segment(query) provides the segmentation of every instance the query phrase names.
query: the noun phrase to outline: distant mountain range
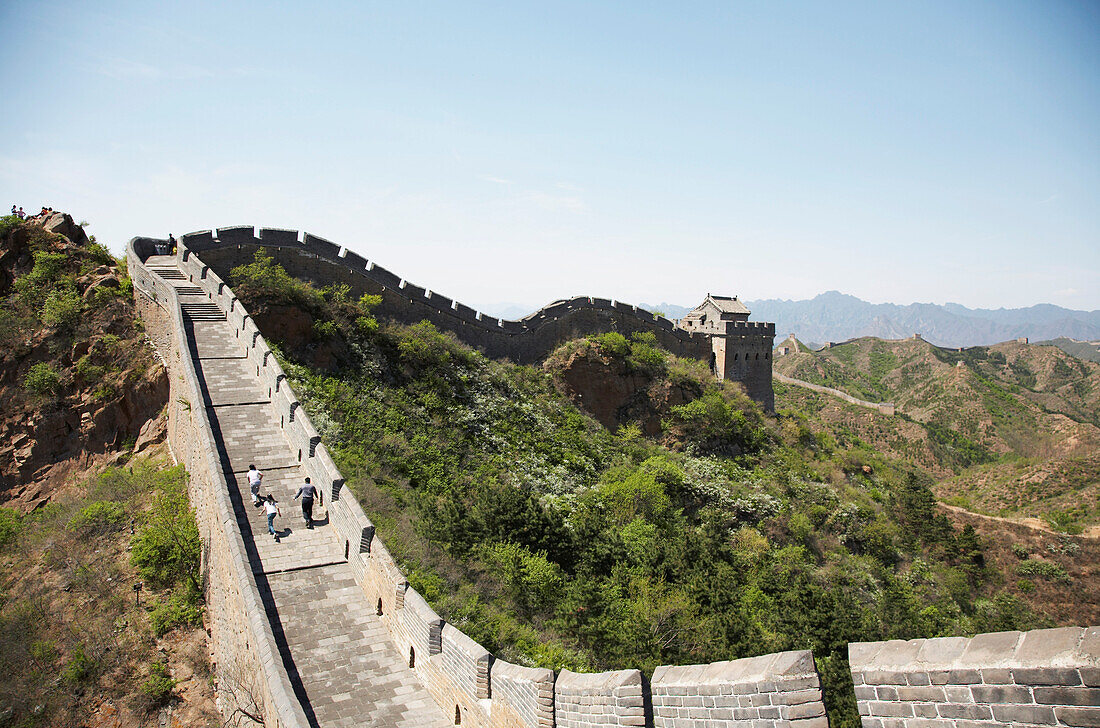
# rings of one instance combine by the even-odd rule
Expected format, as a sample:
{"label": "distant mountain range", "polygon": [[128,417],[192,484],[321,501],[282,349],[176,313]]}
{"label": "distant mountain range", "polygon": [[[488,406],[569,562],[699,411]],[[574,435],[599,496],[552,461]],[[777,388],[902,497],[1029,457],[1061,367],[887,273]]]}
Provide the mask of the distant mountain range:
{"label": "distant mountain range", "polygon": [[[793,332],[803,342],[837,342],[864,336],[873,336],[885,339],[903,339],[919,332],[924,339],[941,346],[956,347],[993,344],[1026,336],[1033,342],[1066,337],[1080,341],[1100,341],[1100,311],[1078,311],[1047,304],[1015,309],[971,309],[953,302],[943,305],[919,303],[906,305],[870,303],[850,295],[829,291],[809,300],[796,301],[773,299],[745,302],[752,312],[752,320],[775,322],[777,342]],[[690,308],[665,303],[640,306],[659,311],[672,318],[682,317]]]}

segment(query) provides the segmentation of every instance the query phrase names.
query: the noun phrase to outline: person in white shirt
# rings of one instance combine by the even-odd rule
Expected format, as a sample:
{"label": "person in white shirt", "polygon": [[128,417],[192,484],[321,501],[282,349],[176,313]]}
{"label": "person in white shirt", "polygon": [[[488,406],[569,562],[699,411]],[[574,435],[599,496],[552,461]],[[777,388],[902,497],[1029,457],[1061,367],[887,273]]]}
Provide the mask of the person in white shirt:
{"label": "person in white shirt", "polygon": [[270,494],[266,496],[265,507],[269,532],[275,541],[278,541],[278,534],[274,526],[274,521],[277,516],[281,516],[281,512],[274,497]]}
{"label": "person in white shirt", "polygon": [[250,464],[247,479],[249,484],[253,505],[258,507],[261,503],[259,493],[263,475],[254,464]]}

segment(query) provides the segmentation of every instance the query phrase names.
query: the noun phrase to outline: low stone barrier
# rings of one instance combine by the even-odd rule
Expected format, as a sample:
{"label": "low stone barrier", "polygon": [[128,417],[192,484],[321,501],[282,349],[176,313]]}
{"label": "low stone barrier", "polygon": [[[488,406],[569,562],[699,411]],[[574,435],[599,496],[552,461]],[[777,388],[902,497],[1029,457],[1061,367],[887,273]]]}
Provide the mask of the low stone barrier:
{"label": "low stone barrier", "polygon": [[651,679],[652,707],[655,728],[717,728],[739,726],[758,728],[828,728],[819,680],[810,651],[794,651],[711,664],[656,668]]}
{"label": "low stone barrier", "polygon": [[850,644],[849,657],[863,728],[998,728],[1011,725],[1100,728],[1100,627],[1068,627],[1034,631],[981,634],[971,638],[951,637],[931,639]]}
{"label": "low stone barrier", "polygon": [[555,687],[555,724],[564,728],[586,728],[600,726],[646,726],[642,673],[637,670],[623,670],[592,674],[584,674],[563,670],[559,673]]}

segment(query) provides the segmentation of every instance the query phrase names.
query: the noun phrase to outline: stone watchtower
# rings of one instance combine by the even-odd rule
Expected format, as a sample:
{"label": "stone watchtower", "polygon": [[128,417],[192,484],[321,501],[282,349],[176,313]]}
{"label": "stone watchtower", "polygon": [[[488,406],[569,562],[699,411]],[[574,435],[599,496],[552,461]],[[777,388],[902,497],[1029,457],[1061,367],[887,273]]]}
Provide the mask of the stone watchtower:
{"label": "stone watchtower", "polygon": [[712,339],[712,366],[717,377],[742,383],[749,397],[762,405],[767,412],[774,411],[774,397],[772,389],[772,364],[771,355],[776,325],[769,323],[747,321],[751,311],[736,297],[725,297],[708,294],[702,303],[678,321],[677,326],[685,331],[703,333]]}

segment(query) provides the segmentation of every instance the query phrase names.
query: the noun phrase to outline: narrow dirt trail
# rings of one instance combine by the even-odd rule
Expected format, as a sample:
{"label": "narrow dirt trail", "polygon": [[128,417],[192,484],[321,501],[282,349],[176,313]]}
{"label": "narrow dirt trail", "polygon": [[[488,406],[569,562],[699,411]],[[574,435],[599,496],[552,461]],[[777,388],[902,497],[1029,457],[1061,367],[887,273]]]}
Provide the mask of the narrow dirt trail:
{"label": "narrow dirt trail", "polygon": [[[952,512],[959,513],[986,520],[1013,524],[1023,526],[1034,530],[1058,536],[1067,535],[1052,529],[1041,520],[1033,517],[1017,518],[998,517],[973,512],[961,507],[950,505],[940,502],[941,507]],[[1090,526],[1076,536],[1092,539],[1100,539],[1100,526]]]}

